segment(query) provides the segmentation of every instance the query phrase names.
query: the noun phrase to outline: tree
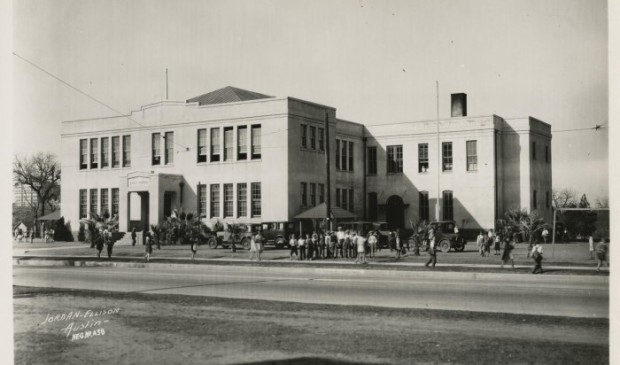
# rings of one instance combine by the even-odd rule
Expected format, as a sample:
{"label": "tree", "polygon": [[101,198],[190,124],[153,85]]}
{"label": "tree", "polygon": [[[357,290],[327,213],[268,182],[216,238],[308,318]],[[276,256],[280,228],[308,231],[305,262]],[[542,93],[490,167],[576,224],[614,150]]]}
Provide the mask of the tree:
{"label": "tree", "polygon": [[609,200],[607,196],[603,196],[605,197],[600,197],[596,199],[596,203],[595,204],[597,208],[609,208]]}
{"label": "tree", "polygon": [[539,233],[542,231],[546,224],[543,218],[535,211],[528,213],[526,209],[511,209],[505,213],[505,218],[502,222],[502,228],[510,228],[510,232],[517,232],[521,234],[523,238],[529,242],[528,249],[531,250],[534,242],[538,237]]}
{"label": "tree", "polygon": [[554,207],[559,208],[564,208],[577,207],[577,193],[572,189],[565,189],[559,190],[553,190],[553,203]]}
{"label": "tree", "polygon": [[94,244],[99,236],[100,235],[99,230],[107,229],[111,232],[115,230],[118,226],[118,220],[117,216],[111,217],[107,212],[102,215],[92,212],[91,214],[91,218],[84,218],[80,220],[80,223],[84,224],[88,230],[89,234],[88,239],[91,243],[91,247],[94,247]]}
{"label": "tree", "polygon": [[38,153],[31,158],[25,157],[21,158],[15,157],[13,165],[13,173],[15,182],[30,187],[37,196],[36,208],[34,208],[35,214],[45,215],[46,205],[53,209],[53,204],[60,196],[60,187],[59,183],[61,175],[60,167],[54,154],[48,153]]}

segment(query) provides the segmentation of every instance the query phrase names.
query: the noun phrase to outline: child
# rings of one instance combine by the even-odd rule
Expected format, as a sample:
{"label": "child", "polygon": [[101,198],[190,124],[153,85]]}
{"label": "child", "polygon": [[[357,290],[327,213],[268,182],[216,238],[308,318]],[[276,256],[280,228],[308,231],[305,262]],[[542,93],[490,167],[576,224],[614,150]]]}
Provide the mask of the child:
{"label": "child", "polygon": [[150,256],[152,253],[152,235],[149,231],[147,234],[145,250],[145,258],[146,262],[149,262],[150,260]]}

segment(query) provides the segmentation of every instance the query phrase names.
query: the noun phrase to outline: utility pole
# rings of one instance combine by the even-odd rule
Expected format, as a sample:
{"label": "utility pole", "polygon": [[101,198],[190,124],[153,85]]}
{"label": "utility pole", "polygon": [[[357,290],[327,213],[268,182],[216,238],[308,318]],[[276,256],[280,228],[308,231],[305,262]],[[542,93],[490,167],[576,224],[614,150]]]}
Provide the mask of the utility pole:
{"label": "utility pole", "polygon": [[325,153],[326,175],[326,211],[327,219],[329,223],[329,231],[333,230],[331,218],[331,198],[330,159],[330,149],[329,126],[329,117],[327,111],[325,114],[324,128],[325,132]]}
{"label": "utility pole", "polygon": [[166,90],[166,99],[167,101],[169,97],[168,96],[168,68],[165,69],[165,74]]}
{"label": "utility pole", "polygon": [[435,211],[435,217],[436,221],[440,221],[440,203],[441,191],[440,187],[441,165],[441,147],[440,142],[439,119],[439,84],[436,80],[436,109],[437,107],[436,116],[436,124],[437,146],[437,162],[438,160],[437,169],[437,195]]}

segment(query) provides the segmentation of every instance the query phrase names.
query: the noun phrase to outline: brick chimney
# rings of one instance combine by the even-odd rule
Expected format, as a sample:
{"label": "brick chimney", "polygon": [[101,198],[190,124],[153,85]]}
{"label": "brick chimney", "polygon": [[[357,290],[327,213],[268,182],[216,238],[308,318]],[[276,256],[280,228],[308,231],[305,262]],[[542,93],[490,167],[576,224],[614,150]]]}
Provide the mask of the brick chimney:
{"label": "brick chimney", "polygon": [[467,116],[467,95],[464,93],[456,93],[451,95],[451,117],[458,117]]}

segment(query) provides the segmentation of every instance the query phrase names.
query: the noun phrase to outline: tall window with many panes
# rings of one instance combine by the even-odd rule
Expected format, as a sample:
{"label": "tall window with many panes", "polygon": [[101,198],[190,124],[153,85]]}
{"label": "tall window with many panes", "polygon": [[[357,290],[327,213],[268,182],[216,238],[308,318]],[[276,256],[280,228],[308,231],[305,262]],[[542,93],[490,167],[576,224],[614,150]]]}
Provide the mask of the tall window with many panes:
{"label": "tall window with many panes", "polygon": [[220,129],[218,128],[211,128],[211,146],[210,161],[213,162],[219,162],[220,160]]}
{"label": "tall window with many panes", "polygon": [[312,207],[316,206],[316,184],[314,183],[310,183],[310,206],[312,206]]}
{"label": "tall window with many panes", "polygon": [[453,159],[452,142],[443,142],[442,145],[442,171],[452,171],[453,167]]}
{"label": "tall window with many panes", "polygon": [[211,184],[210,187],[210,214],[211,218],[220,216],[220,185],[218,184]]}
{"label": "tall window with many panes", "polygon": [[403,154],[402,145],[393,145],[391,146],[387,146],[387,173],[403,173]]}
{"label": "tall window with many panes", "polygon": [[311,126],[309,127],[310,133],[310,148],[312,149],[316,149],[316,128],[315,126]]}
{"label": "tall window with many panes", "polygon": [[261,205],[261,183],[251,183],[251,203],[252,217],[260,217],[262,208]]}
{"label": "tall window with many panes", "polygon": [[130,167],[131,165],[131,137],[130,135],[126,135],[124,136],[123,137],[123,167]]}
{"label": "tall window with many panes", "polygon": [[238,217],[246,217],[248,216],[247,205],[247,184],[245,183],[240,183],[238,184],[237,185],[237,213]]}
{"label": "tall window with many panes", "polygon": [[325,147],[324,138],[325,138],[324,133],[324,129],[322,128],[318,128],[318,140],[319,150],[324,151]]}
{"label": "tall window with many panes", "polygon": [[161,163],[161,134],[159,133],[153,133],[152,136],[152,155],[151,157],[152,161],[152,165],[160,165]]}
{"label": "tall window with many panes", "polygon": [[303,182],[300,184],[301,194],[301,203],[303,207],[307,206],[307,183]]}
{"label": "tall window with many panes", "polygon": [[224,149],[223,161],[228,161],[233,159],[233,128],[231,127],[225,127],[224,130]]}
{"label": "tall window with many panes", "polygon": [[205,184],[199,184],[198,187],[198,213],[200,218],[205,218],[207,215],[207,185]]}
{"label": "tall window with many panes", "polygon": [[207,162],[207,130],[205,129],[198,129],[197,134],[197,161],[198,163],[202,163]]}
{"label": "tall window with many panes", "polygon": [[101,189],[100,192],[100,199],[101,205],[100,214],[104,214],[109,211],[109,201],[108,194],[109,190],[107,188],[105,189]]}
{"label": "tall window with many panes", "polygon": [[224,218],[233,216],[233,209],[234,205],[233,196],[233,184],[224,184],[224,209],[223,216]]}
{"label": "tall window with many panes", "polygon": [[246,160],[247,158],[248,147],[247,134],[247,126],[239,126],[237,130],[237,159],[240,160]]}
{"label": "tall window with many panes", "polygon": [[368,147],[367,150],[367,174],[370,175],[376,175],[377,173],[377,147]]}
{"label": "tall window with many panes", "polygon": [[119,201],[120,195],[119,188],[113,188],[111,189],[112,201],[111,215],[114,216],[118,217],[119,213]]}
{"label": "tall window with many panes", "polygon": [[90,141],[91,147],[90,156],[91,154],[90,161],[90,168],[93,169],[98,168],[98,157],[99,153],[98,148],[98,139],[93,137]]}
{"label": "tall window with many panes", "polygon": [[251,158],[254,159],[261,159],[262,148],[261,145],[261,125],[252,125],[251,128],[252,137],[251,154]]}
{"label": "tall window with many panes", "polygon": [[85,189],[80,189],[79,192],[79,217],[80,219],[85,218],[87,218],[87,190]]}
{"label": "tall window with many panes", "polygon": [[426,143],[421,143],[419,144],[418,145],[418,172],[423,173],[428,172],[429,167],[429,163],[428,144]]}
{"label": "tall window with many panes", "polygon": [[101,139],[101,167],[104,168],[109,166],[109,137],[105,137]]}
{"label": "tall window with many panes", "polygon": [[300,128],[301,146],[305,148],[307,147],[307,125],[302,124],[301,123]]}
{"label": "tall window with many panes", "polygon": [[121,157],[120,150],[120,138],[119,136],[115,136],[113,137],[112,138],[112,166],[113,168],[121,166],[120,165],[120,161]]}
{"label": "tall window with many panes", "polygon": [[96,189],[90,189],[90,212],[88,213],[95,213],[95,215],[98,211],[98,190]]}
{"label": "tall window with many panes", "polygon": [[174,132],[166,132],[165,135],[165,164],[170,164],[174,163]]}
{"label": "tall window with many panes", "polygon": [[477,155],[477,141],[467,141],[466,143],[467,165],[467,171],[477,171],[478,164]]}
{"label": "tall window with many panes", "polygon": [[87,169],[88,167],[88,140],[86,139],[81,139],[80,142],[80,169]]}

